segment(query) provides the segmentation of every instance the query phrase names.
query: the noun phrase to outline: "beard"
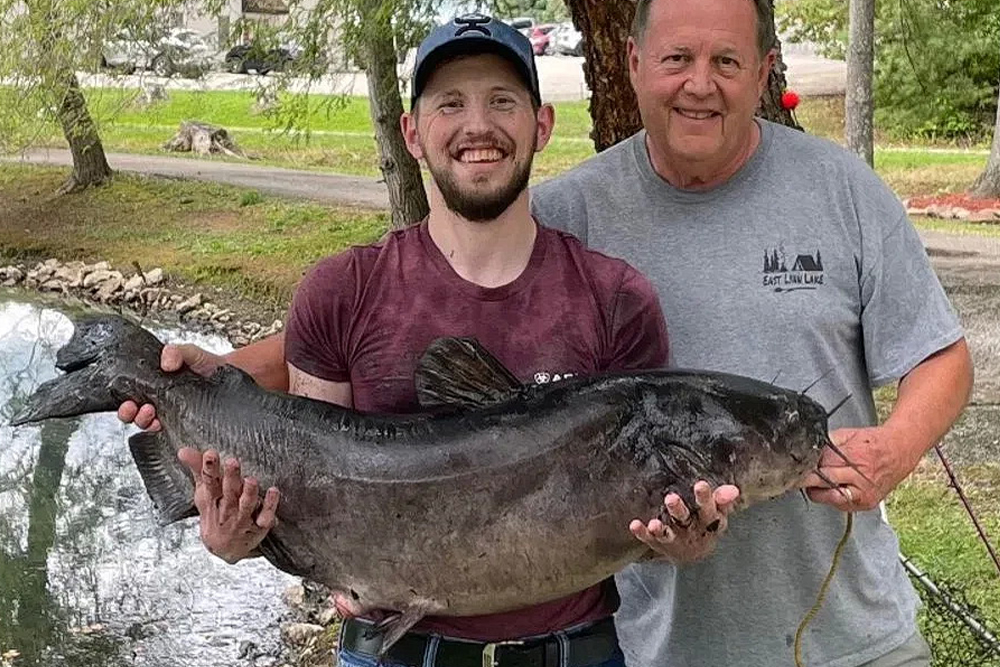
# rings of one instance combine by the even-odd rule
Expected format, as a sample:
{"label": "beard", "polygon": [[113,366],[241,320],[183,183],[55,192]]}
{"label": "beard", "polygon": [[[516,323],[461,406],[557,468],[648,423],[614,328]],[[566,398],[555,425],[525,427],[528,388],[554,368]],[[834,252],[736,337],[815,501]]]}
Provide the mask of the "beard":
{"label": "beard", "polygon": [[[485,222],[496,219],[506,211],[528,186],[537,140],[533,139],[527,159],[522,162],[514,161],[514,172],[509,180],[498,187],[489,191],[478,190],[476,184],[463,184],[458,182],[453,171],[438,166],[431,160],[426,160],[427,166],[449,210],[472,222]],[[513,147],[513,141],[507,144]],[[511,152],[505,150],[505,155]]]}

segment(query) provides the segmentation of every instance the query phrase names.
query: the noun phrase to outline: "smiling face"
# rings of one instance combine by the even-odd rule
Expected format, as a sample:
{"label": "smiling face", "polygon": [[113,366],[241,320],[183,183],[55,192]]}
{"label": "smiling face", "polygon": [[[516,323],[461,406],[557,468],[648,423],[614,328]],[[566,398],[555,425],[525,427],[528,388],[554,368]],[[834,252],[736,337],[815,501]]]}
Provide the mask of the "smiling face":
{"label": "smiling face", "polygon": [[459,57],[441,64],[430,76],[418,100],[415,113],[403,115],[401,124],[411,154],[425,162],[448,208],[468,220],[483,221],[498,218],[527,188],[534,152],[542,149],[551,135],[553,112],[548,104],[536,109],[532,97],[512,65],[500,56],[490,54]]}
{"label": "smiling face", "polygon": [[753,117],[774,58],[773,52],[762,58],[757,43],[755,7],[751,0],[656,0],[651,6],[645,32],[636,39],[630,39],[628,49],[630,75],[650,142],[654,163],[673,164],[694,163],[722,174],[746,160],[757,144]]}

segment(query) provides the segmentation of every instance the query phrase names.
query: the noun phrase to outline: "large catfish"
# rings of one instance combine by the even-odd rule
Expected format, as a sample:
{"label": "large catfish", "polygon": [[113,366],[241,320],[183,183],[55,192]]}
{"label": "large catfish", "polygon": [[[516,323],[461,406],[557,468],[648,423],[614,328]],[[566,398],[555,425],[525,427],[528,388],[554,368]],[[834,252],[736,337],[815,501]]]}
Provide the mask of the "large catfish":
{"label": "large catfish", "polygon": [[132,456],[164,524],[195,516],[192,478],[175,456],[180,447],[214,448],[241,461],[244,473],[282,491],[277,523],[260,547],[263,555],[279,569],[317,581],[354,598],[364,608],[396,611],[385,624],[384,651],[424,615],[477,615],[520,608],[568,595],[601,581],[651,552],[628,531],[630,520],[661,516],[664,494],[674,490],[691,503],[691,487],[697,479],[738,485],[743,507],[784,494],[815,468],[828,440],[826,410],[809,397],[762,382],[727,374],[673,370],[606,374],[526,387],[472,339],[440,338],[423,355],[414,381],[427,412],[403,416],[367,415],[324,402],[263,390],[244,372],[227,365],[206,378],[187,371],[167,374],[158,369],[162,343],[146,330],[115,315],[77,321],[72,339],[58,351],[56,366],[67,373],[38,387],[12,424],[114,410],[126,399],[154,404],[163,427],[160,432],[142,432],[128,438]]}

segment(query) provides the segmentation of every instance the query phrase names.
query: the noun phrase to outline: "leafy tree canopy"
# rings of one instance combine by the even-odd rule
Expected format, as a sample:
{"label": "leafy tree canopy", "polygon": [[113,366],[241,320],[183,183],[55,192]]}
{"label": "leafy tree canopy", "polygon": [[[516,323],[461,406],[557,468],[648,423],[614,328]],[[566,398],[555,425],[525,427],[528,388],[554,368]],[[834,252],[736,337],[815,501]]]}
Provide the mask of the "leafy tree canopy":
{"label": "leafy tree canopy", "polygon": [[539,23],[558,22],[569,20],[569,14],[563,0],[493,0],[492,9],[497,16],[513,18],[521,16],[532,17]]}
{"label": "leafy tree canopy", "polygon": [[[900,138],[920,136],[978,140],[988,136],[995,120],[1000,68],[1000,0],[900,0],[877,3],[875,82],[876,122],[883,131]],[[787,0],[776,5],[776,18],[779,30],[793,41],[813,41],[824,55],[835,58],[845,58],[847,43],[848,0]]]}

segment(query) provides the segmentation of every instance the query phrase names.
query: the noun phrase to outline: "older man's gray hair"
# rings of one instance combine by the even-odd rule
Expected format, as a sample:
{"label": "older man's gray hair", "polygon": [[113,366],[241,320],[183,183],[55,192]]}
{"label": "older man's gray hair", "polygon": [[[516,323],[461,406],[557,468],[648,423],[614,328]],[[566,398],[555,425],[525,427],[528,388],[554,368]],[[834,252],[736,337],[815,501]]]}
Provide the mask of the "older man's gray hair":
{"label": "older man's gray hair", "polygon": [[[759,52],[762,57],[775,46],[776,38],[774,27],[774,21],[772,0],[741,0],[751,2],[755,5],[757,20],[757,41]],[[641,42],[645,34],[648,23],[650,8],[656,0],[638,0],[631,31],[631,35],[637,42]]]}

